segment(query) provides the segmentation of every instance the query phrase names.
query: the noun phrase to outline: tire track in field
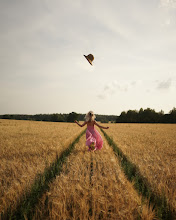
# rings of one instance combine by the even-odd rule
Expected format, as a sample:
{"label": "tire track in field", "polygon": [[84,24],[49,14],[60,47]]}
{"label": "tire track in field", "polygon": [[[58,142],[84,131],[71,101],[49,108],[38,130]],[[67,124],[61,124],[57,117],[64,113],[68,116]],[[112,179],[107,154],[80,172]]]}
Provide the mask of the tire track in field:
{"label": "tire track in field", "polygon": [[148,216],[142,219],[153,219],[153,212],[144,206],[142,208],[141,200],[131,184],[127,181],[118,164],[115,156],[112,150],[104,140],[104,148],[100,151],[92,152],[88,152],[85,146],[85,134],[76,145],[75,148],[64,165],[62,173],[50,185],[50,189],[42,198],[39,205],[36,208],[36,212],[32,219],[88,219],[92,220],[101,219],[137,219],[140,212],[143,217]]}
{"label": "tire track in field", "polygon": [[85,129],[68,147],[68,148],[61,153],[60,157],[57,156],[55,161],[48,167],[44,170],[44,173],[40,174],[36,177],[36,179],[29,192],[26,193],[25,196],[24,200],[19,204],[16,210],[12,213],[11,211],[11,207],[10,206],[6,213],[2,213],[1,218],[2,219],[19,219],[17,220],[24,219],[32,219],[33,214],[35,207],[44,193],[49,189],[49,185],[52,180],[61,173],[63,165],[65,162],[67,158],[73,150],[75,146],[75,144],[79,142],[80,137],[85,133]]}
{"label": "tire track in field", "polygon": [[74,150],[71,154],[67,161],[64,165],[61,175],[56,178],[50,185],[50,190],[44,195],[40,201],[39,205],[36,207],[36,211],[33,217],[35,219],[89,219],[91,210],[90,211],[91,201],[91,193],[90,189],[91,179],[91,173],[93,172],[91,162],[92,162],[91,157],[91,153],[87,151],[87,147],[85,145],[85,134],[76,145]]}
{"label": "tire track in field", "polygon": [[167,200],[164,194],[160,195],[152,190],[152,186],[149,183],[146,178],[144,178],[140,172],[139,168],[128,159],[118,147],[114,141],[101,129],[102,132],[108,143],[112,148],[120,163],[121,167],[129,181],[134,183],[134,186],[137,192],[141,195],[146,199],[149,201],[149,205],[154,207],[156,211],[157,218],[166,220],[170,219],[170,220],[174,219],[175,213],[172,212],[167,202]]}
{"label": "tire track in field", "polygon": [[154,218],[155,213],[150,209],[149,209],[147,204],[144,203],[138,195],[133,186],[126,178],[120,167],[117,159],[114,154],[112,149],[109,146],[103,137],[104,144],[103,142],[103,147],[101,151],[98,151],[92,154],[93,160],[93,171],[92,182],[93,186],[92,191],[92,208],[93,212],[92,215],[96,219],[140,219],[140,218],[149,220]]}

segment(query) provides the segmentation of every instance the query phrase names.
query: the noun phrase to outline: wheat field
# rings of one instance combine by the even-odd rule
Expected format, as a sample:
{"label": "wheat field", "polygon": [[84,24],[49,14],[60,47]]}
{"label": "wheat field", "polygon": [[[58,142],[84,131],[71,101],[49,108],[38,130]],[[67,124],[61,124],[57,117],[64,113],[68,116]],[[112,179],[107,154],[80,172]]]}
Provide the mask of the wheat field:
{"label": "wheat field", "polygon": [[142,219],[153,219],[155,215],[151,208],[148,207],[147,203],[142,202],[140,198],[134,189],[132,184],[127,181],[126,178],[121,170],[117,160],[111,148],[107,144],[105,140],[103,150],[92,153],[85,150],[85,134],[76,146],[64,167],[62,174],[56,178],[54,182],[51,182],[50,189],[42,198],[39,205],[36,207],[35,219],[73,219],[137,219],[140,215]]}
{"label": "wheat field", "polygon": [[56,157],[56,155],[59,155],[80,132],[80,128],[71,123],[63,123],[41,122],[22,121],[10,120],[0,120],[0,213],[5,211],[10,205],[13,210],[19,202],[24,193],[29,189],[37,174],[42,172]]}
{"label": "wheat field", "polygon": [[146,177],[153,189],[161,195],[164,193],[166,195],[168,202],[173,210],[176,210],[176,124],[115,124],[111,124],[111,129],[107,130],[107,134],[116,142],[118,146],[123,152],[132,162],[138,166],[143,176]]}
{"label": "wheat field", "polygon": [[[75,146],[64,163],[61,173],[49,182],[47,191],[43,192],[34,208],[32,215],[29,219],[116,219],[158,219],[156,211],[153,206],[149,201],[138,194],[134,187],[134,183],[127,180],[119,161],[112,148],[109,146],[100,130],[98,129],[102,136],[104,144],[101,151],[92,152],[88,152],[85,143],[86,138],[84,134]],[[79,127],[73,123],[34,122],[30,121],[0,120],[0,213],[5,213],[9,208],[13,211],[23,201],[25,194],[31,190],[31,186],[39,173],[43,173],[45,169],[69,146],[84,129]],[[105,131],[116,143],[123,152],[140,170],[141,174],[148,180],[153,189],[161,195],[164,192],[172,209],[176,210],[176,192],[175,188],[176,176],[176,125],[148,124],[109,124],[110,129]],[[29,218],[24,213],[24,220]]]}

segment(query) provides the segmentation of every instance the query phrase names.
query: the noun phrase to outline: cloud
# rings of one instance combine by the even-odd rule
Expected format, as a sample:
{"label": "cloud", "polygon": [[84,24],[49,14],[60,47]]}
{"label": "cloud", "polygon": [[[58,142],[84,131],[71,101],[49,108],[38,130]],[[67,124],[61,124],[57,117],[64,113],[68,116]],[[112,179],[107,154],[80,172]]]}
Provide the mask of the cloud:
{"label": "cloud", "polygon": [[115,80],[111,82],[109,82],[106,84],[104,86],[101,92],[97,97],[101,99],[105,99],[114,94],[117,92],[121,92],[125,93],[129,91],[135,87],[141,84],[141,81],[139,80],[127,82],[125,81],[120,81],[118,82]]}
{"label": "cloud", "polygon": [[97,96],[99,99],[104,99],[102,100],[106,99],[106,95],[104,94],[100,94]]}
{"label": "cloud", "polygon": [[163,7],[169,9],[176,9],[176,0],[160,0],[160,7]]}
{"label": "cloud", "polygon": [[157,89],[163,90],[167,90],[171,88],[172,83],[172,79],[170,78],[167,80],[158,82]]}
{"label": "cloud", "polygon": [[176,0],[160,0],[159,5],[159,9],[161,9],[161,27],[164,27],[169,28],[174,27],[175,29],[176,22],[175,24],[176,16]]}

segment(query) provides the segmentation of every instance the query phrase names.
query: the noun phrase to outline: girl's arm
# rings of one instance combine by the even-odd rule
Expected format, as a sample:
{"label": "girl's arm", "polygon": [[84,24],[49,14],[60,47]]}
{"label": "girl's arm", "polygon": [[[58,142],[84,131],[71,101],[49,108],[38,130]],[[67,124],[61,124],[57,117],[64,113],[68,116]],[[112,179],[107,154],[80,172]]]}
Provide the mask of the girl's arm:
{"label": "girl's arm", "polygon": [[81,127],[85,126],[87,123],[88,122],[84,122],[82,125],[78,123],[79,122],[75,120],[75,123],[79,125]]}
{"label": "girl's arm", "polygon": [[110,127],[106,127],[99,125],[95,120],[95,126],[96,124],[99,128],[108,129]]}

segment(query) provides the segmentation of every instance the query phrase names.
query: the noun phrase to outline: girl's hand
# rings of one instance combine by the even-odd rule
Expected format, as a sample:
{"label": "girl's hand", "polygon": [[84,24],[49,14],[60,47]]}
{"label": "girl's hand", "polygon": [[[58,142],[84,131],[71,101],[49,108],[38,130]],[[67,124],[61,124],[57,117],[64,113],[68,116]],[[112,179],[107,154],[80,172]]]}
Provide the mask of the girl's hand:
{"label": "girl's hand", "polygon": [[109,129],[109,127],[106,127],[106,129]]}
{"label": "girl's hand", "polygon": [[77,123],[79,122],[75,120],[75,123]]}

